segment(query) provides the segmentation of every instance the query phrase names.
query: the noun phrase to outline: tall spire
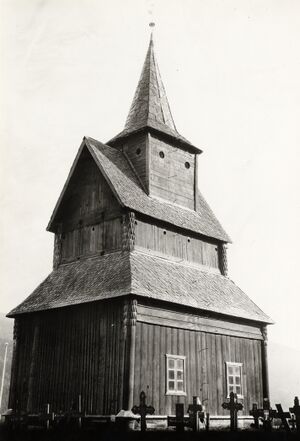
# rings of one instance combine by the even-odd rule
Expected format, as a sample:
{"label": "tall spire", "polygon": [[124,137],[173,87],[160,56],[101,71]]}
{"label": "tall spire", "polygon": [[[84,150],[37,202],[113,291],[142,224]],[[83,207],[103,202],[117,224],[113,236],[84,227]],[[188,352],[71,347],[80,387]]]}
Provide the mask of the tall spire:
{"label": "tall spire", "polygon": [[[162,82],[154,51],[153,34],[151,33],[149,45],[142,71],[123,131],[106,143],[113,146],[120,143],[126,139],[132,134],[145,130],[151,131],[165,136],[201,154],[202,150],[196,147],[178,133],[173,119],[164,86]],[[150,23],[151,28],[155,23]]]}
{"label": "tall spire", "polygon": [[142,126],[146,126],[157,123],[165,125],[172,130],[176,131],[175,124],[170,109],[164,86],[162,82],[159,70],[154,51],[153,34],[151,33],[150,41],[146,57],[140,78],[125,125],[125,130],[130,131]]}

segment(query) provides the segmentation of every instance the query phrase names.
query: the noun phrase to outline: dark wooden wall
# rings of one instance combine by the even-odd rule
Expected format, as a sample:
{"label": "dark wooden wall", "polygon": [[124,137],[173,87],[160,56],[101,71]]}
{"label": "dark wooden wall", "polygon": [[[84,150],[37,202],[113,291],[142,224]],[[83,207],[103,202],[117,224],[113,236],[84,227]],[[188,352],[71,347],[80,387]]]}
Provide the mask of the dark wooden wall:
{"label": "dark wooden wall", "polygon": [[[193,395],[198,395],[211,415],[229,414],[222,409],[221,405],[227,397],[225,371],[225,362],[227,361],[243,363],[244,414],[248,414],[253,402],[262,404],[262,378],[261,355],[261,341],[247,338],[172,327],[146,323],[138,321],[136,333],[135,364],[135,388],[134,401],[138,403],[138,395],[141,390],[146,391],[148,403],[154,406],[157,415],[175,414],[175,403],[180,402],[184,403],[186,408],[192,401]],[[165,358],[166,354],[182,355],[186,356],[186,378],[187,396],[166,396],[166,377]]]}
{"label": "dark wooden wall", "polygon": [[108,220],[103,220],[100,222],[95,224],[82,226],[78,228],[62,233],[61,244],[62,242],[61,259],[61,263],[69,262],[79,258],[103,253],[104,252],[108,252],[120,250],[122,246],[122,216],[117,216],[116,218]]}
{"label": "dark wooden wall", "polygon": [[123,407],[124,378],[126,377],[126,363],[124,313],[124,302],[111,302],[100,302],[36,314],[24,315],[18,319],[17,346],[12,380],[9,406],[13,408],[18,407],[23,410],[34,411],[45,410],[45,403],[50,403],[53,411],[69,411],[73,402],[77,403],[78,395],[82,394],[83,410],[89,413],[106,414],[115,413]]}
{"label": "dark wooden wall", "polygon": [[101,174],[94,160],[88,150],[84,147],[78,162],[67,188],[61,205],[57,214],[58,219],[68,230],[68,223],[86,219],[90,215],[106,209],[118,208],[118,203],[113,194],[106,181]]}
{"label": "dark wooden wall", "polygon": [[131,136],[129,140],[124,144],[120,147],[128,158],[133,166],[136,173],[140,179],[144,187],[148,193],[149,183],[149,169],[148,138],[148,134],[143,133]]}
{"label": "dark wooden wall", "polygon": [[66,263],[87,256],[113,251],[120,250],[122,243],[122,227],[121,222],[122,218],[121,211],[119,204],[87,149],[84,149],[79,160],[69,184],[57,216],[59,220],[60,228],[56,235],[56,244],[60,246],[60,252],[61,254],[59,263]]}
{"label": "dark wooden wall", "polygon": [[[154,195],[194,210],[195,206],[194,196],[195,172],[195,154],[190,153],[180,148],[174,146],[151,135],[149,139],[150,162],[149,177],[149,191],[150,195]],[[160,158],[159,152],[164,152],[164,158]],[[186,162],[190,163],[190,169],[185,167]]]}
{"label": "dark wooden wall", "polygon": [[210,241],[209,239],[204,240],[179,231],[174,228],[164,227],[159,224],[153,224],[137,218],[135,228],[135,242],[136,246],[183,259],[192,262],[216,268],[219,268],[218,246],[217,242]]}

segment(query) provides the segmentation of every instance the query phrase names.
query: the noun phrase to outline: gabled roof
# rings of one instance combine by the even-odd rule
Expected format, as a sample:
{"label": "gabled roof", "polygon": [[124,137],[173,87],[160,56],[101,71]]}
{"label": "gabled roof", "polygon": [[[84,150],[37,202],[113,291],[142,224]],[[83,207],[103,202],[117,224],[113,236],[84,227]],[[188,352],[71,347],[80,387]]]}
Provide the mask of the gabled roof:
{"label": "gabled roof", "polygon": [[231,241],[201,194],[198,195],[197,212],[150,196],[145,193],[127,160],[121,151],[101,143],[91,138],[84,138],[61,195],[57,203],[47,228],[50,232],[55,230],[55,218],[60,204],[83,148],[87,147],[120,204],[134,211],[171,224],[193,232],[197,233],[226,242]]}
{"label": "gabled roof", "polygon": [[125,138],[134,133],[146,128],[158,132],[162,133],[191,149],[201,152],[201,150],[194,146],[187,140],[177,132],[163,83],[160,74],[154,51],[153,39],[151,34],[149,46],[138,85],[136,89],[132,104],[125,124],[124,130],[108,142],[109,145],[113,145],[118,141]]}
{"label": "gabled roof", "polygon": [[118,252],[95,258],[91,258],[60,266],[49,275],[26,300],[7,315],[12,317],[19,314],[45,310],[123,296],[129,294],[178,304],[228,316],[241,318],[264,323],[272,323],[269,317],[262,312],[259,307],[249,299],[246,294],[229,279],[216,272],[206,270],[202,268],[172,261],[142,252],[135,251],[131,252]]}

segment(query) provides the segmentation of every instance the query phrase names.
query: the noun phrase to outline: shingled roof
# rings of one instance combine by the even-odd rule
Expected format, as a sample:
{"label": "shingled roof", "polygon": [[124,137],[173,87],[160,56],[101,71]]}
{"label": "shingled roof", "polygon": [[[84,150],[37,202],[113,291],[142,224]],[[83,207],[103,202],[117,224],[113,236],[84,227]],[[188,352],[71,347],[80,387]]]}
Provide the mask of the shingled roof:
{"label": "shingled roof", "polygon": [[26,300],[7,315],[11,317],[24,313],[46,310],[117,297],[132,294],[138,296],[164,301],[195,308],[202,310],[264,323],[272,323],[269,317],[262,312],[259,307],[249,299],[246,294],[229,279],[216,272],[184,263],[180,263],[142,252],[135,251],[131,252],[119,252],[62,265],[51,273],[35,290]]}
{"label": "shingled roof", "polygon": [[155,55],[152,34],[138,85],[136,89],[132,104],[125,124],[124,130],[112,139],[106,143],[109,145],[114,145],[121,140],[123,140],[130,135],[146,128],[156,132],[162,133],[191,149],[201,153],[201,150],[193,145],[186,139],[177,132],[164,87],[159,70]]}
{"label": "shingled roof", "polygon": [[80,155],[81,150],[86,146],[89,150],[101,172],[107,180],[111,188],[121,205],[134,211],[188,230],[213,238],[226,242],[231,242],[230,238],[225,232],[200,192],[198,196],[197,211],[191,210],[147,195],[142,188],[138,180],[123,153],[116,149],[103,144],[98,141],[91,138],[84,138],[84,141],[80,149],[67,180],[63,191],[58,201],[47,228],[50,232],[55,230],[55,217],[62,198]]}

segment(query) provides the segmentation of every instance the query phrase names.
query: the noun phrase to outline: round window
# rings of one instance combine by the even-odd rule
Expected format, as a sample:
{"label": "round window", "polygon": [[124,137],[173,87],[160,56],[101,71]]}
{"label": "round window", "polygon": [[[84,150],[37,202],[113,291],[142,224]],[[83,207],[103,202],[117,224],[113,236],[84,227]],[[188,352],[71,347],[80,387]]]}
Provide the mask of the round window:
{"label": "round window", "polygon": [[136,154],[139,155],[141,154],[141,149],[139,148],[136,149]]}
{"label": "round window", "polygon": [[164,158],[165,156],[165,155],[163,151],[160,151],[159,154],[160,158]]}
{"label": "round window", "polygon": [[190,167],[190,163],[189,162],[185,162],[185,166],[188,170]]}

